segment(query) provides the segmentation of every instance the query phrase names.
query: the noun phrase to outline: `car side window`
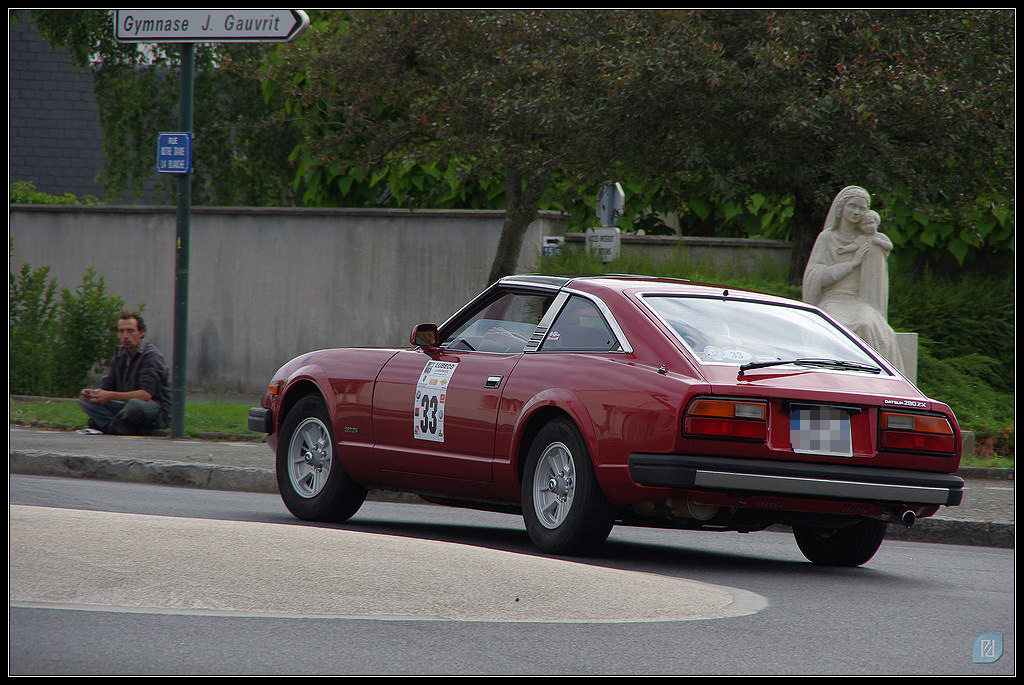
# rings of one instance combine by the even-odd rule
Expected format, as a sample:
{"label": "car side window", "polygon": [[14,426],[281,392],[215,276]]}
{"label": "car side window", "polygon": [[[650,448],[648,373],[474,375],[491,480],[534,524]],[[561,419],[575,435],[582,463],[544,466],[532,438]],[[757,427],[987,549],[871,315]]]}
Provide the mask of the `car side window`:
{"label": "car side window", "polygon": [[583,297],[571,296],[551,326],[540,349],[545,352],[558,351],[582,351],[605,352],[617,349],[619,345],[618,341],[599,310],[595,305]]}
{"label": "car side window", "polygon": [[552,300],[549,296],[509,292],[500,295],[484,304],[450,335],[445,340],[442,346],[452,349],[507,353],[522,352]]}

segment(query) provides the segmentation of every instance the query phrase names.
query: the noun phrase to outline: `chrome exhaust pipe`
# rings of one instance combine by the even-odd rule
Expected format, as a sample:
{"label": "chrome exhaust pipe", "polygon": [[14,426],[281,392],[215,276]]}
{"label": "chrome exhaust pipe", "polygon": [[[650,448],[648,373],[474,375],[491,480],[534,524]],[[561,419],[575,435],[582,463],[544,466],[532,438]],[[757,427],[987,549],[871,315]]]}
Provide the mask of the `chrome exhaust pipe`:
{"label": "chrome exhaust pipe", "polygon": [[917,518],[916,514],[913,510],[907,509],[894,508],[888,511],[886,518],[891,522],[900,524],[908,528],[912,527],[915,523]]}

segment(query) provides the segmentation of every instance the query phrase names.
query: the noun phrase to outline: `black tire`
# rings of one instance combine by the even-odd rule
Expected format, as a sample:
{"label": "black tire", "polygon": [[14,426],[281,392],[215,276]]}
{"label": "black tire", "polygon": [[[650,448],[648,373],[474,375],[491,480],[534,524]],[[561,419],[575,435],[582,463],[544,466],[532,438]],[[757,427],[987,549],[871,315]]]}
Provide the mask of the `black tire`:
{"label": "black tire", "polygon": [[605,541],[614,523],[612,511],[597,481],[586,445],[576,426],[568,419],[556,419],[545,425],[532,442],[524,469],[522,488],[522,509],[528,535],[535,546],[545,553],[572,555],[590,553]]}
{"label": "black tire", "polygon": [[276,476],[281,497],[289,511],[299,519],[321,522],[342,522],[356,513],[365,499],[366,489],[352,481],[337,458],[333,431],[328,411],[322,399],[317,396],[308,396],[301,399],[287,414],[283,423],[276,458]]}
{"label": "black tire", "polygon": [[807,559],[817,565],[850,567],[862,565],[871,559],[880,547],[886,530],[886,522],[872,519],[866,519],[848,527],[836,528],[794,527],[793,532],[798,546]]}

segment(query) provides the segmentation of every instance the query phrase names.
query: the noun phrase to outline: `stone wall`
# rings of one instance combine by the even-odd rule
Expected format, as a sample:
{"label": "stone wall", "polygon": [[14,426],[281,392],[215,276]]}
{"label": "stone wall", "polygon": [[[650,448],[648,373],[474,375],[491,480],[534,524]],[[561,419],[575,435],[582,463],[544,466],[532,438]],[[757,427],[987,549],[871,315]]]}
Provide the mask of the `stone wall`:
{"label": "stone wall", "polygon": [[[193,207],[191,212],[188,317],[189,391],[259,393],[279,365],[302,352],[325,347],[404,345],[415,323],[443,321],[485,287],[504,218],[501,211],[434,211],[218,208]],[[129,306],[144,304],[149,340],[161,348],[170,363],[173,358],[176,212],[172,207],[78,207],[18,205],[9,208],[10,269],[50,267],[60,287],[76,287],[89,267],[104,278],[107,293],[122,297]],[[677,250],[679,242],[720,262],[789,258],[786,244],[765,245],[686,238],[673,241],[639,239],[643,249]],[[554,214],[542,214],[531,227],[521,252],[518,272],[534,270],[546,236],[564,236],[564,219]]]}

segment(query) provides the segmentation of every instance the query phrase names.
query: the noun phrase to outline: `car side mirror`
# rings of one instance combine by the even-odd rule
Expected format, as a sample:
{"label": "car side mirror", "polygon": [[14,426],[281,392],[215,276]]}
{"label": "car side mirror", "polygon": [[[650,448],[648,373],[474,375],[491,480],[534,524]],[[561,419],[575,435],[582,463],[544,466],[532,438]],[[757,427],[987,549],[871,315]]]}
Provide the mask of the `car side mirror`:
{"label": "car side mirror", "polygon": [[436,348],[440,343],[439,331],[435,324],[419,324],[414,327],[410,336],[410,341],[412,345],[417,347]]}

